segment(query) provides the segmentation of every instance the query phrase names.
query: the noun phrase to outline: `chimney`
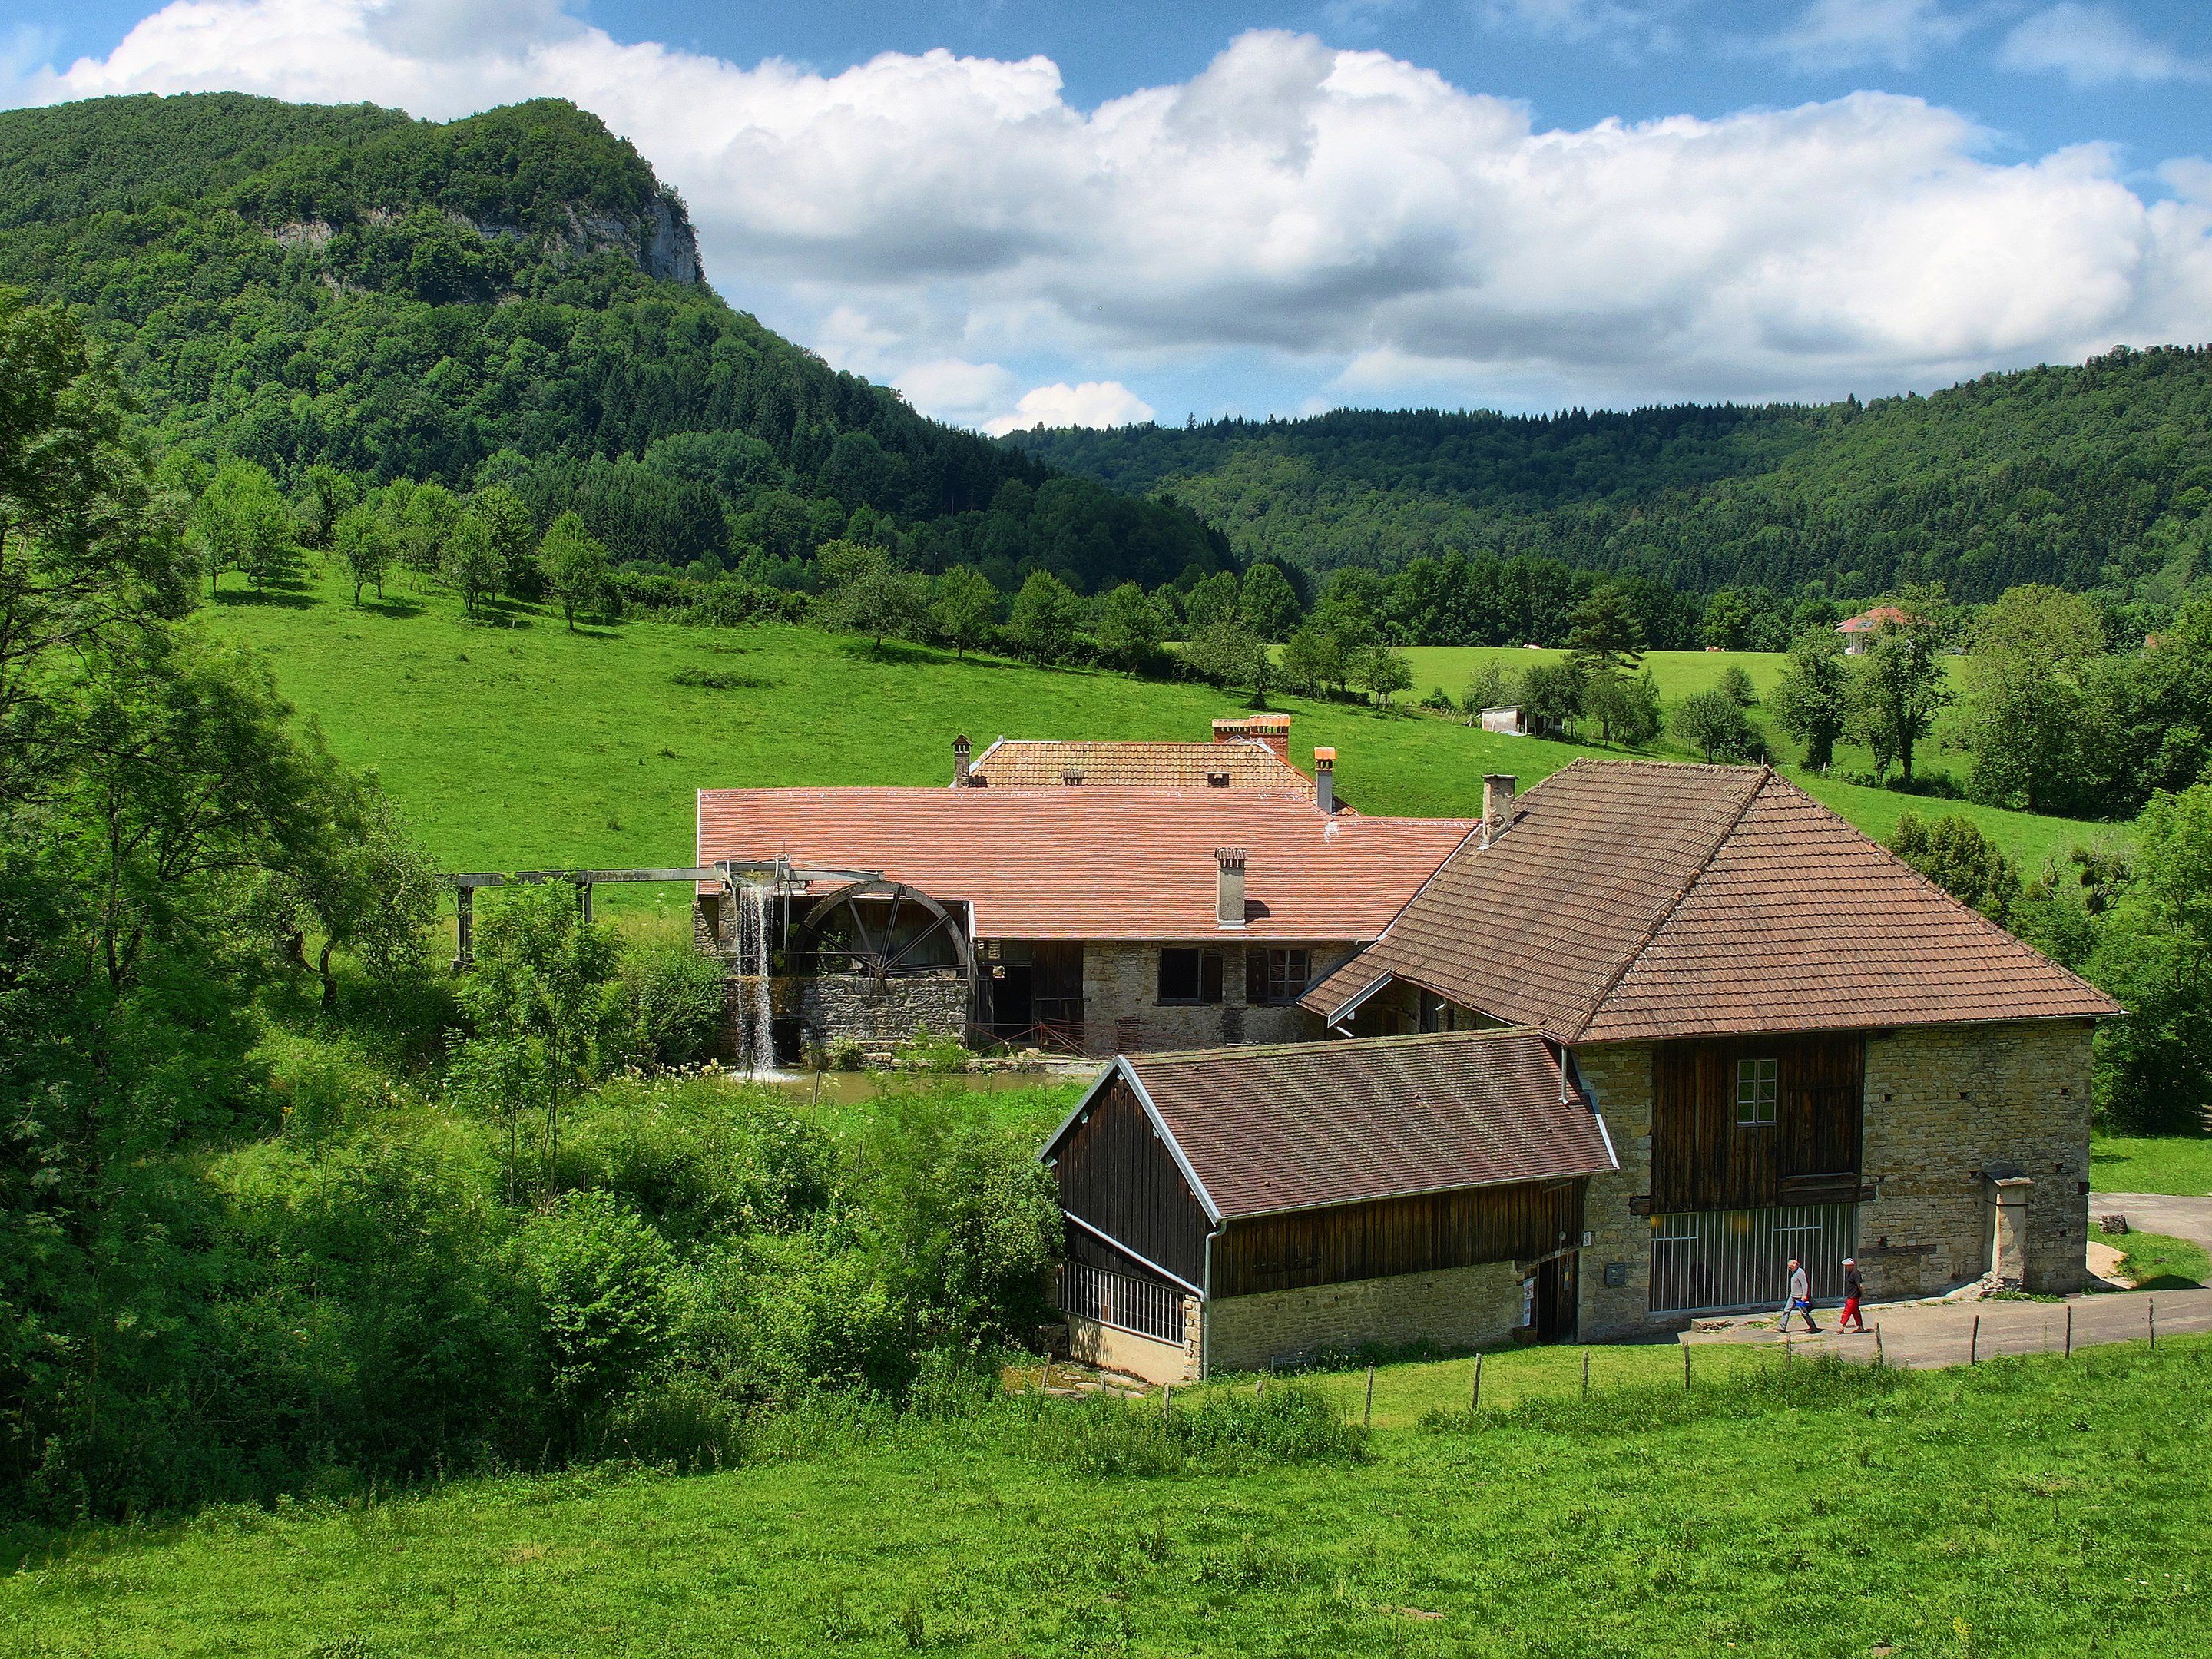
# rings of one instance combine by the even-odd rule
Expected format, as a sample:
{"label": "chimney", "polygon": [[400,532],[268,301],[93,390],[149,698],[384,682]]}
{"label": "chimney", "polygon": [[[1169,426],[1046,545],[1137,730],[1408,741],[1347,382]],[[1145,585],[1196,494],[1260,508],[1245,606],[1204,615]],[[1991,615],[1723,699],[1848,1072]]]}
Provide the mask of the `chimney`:
{"label": "chimney", "polygon": [[1218,882],[1217,921],[1219,927],[1242,928],[1245,924],[1247,849],[1242,847],[1217,848]]}
{"label": "chimney", "polygon": [[1484,781],[1485,845],[1493,842],[1511,826],[1518,777],[1512,775],[1486,775]]}
{"label": "chimney", "polygon": [[963,734],[956,737],[953,742],[953,787],[967,787],[969,783],[971,746],[969,738]]}
{"label": "chimney", "polygon": [[1334,768],[1336,750],[1332,747],[1323,747],[1314,750],[1314,763],[1316,789],[1316,803],[1318,809],[1323,815],[1333,815],[1337,809],[1334,791]]}
{"label": "chimney", "polygon": [[1249,735],[1245,721],[1233,719],[1215,719],[1212,723],[1212,741],[1217,744],[1232,742]]}
{"label": "chimney", "polygon": [[1272,750],[1279,760],[1288,763],[1290,731],[1292,718],[1286,714],[1262,714],[1251,717],[1247,722],[1246,735],[1259,740]]}

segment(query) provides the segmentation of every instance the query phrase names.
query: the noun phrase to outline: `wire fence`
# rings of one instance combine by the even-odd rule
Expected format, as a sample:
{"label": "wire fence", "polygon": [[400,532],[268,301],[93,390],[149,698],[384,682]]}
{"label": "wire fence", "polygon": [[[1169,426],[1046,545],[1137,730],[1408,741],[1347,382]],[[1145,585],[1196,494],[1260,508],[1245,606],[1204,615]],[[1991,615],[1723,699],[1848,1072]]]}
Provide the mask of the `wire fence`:
{"label": "wire fence", "polygon": [[1853,1252],[1856,1234],[1856,1205],[1841,1204],[1659,1215],[1650,1218],[1650,1310],[1655,1312],[1683,1313],[1781,1306],[1788,1288],[1788,1262],[1794,1257],[1808,1270],[1814,1298],[1832,1298],[1843,1293],[1842,1259]]}

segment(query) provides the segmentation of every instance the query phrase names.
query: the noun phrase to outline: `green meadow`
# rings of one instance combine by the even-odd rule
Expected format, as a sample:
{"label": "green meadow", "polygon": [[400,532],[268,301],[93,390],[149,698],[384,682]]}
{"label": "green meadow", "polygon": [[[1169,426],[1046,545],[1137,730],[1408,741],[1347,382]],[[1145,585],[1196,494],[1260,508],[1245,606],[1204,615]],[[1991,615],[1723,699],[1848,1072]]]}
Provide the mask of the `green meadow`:
{"label": "green meadow", "polygon": [[[215,628],[264,653],[286,696],[317,720],[342,758],[376,770],[437,858],[458,867],[624,866],[682,863],[693,856],[693,791],[702,787],[944,783],[954,735],[1046,738],[1200,738],[1236,702],[1202,686],[1150,683],[1106,672],[1059,672],[899,643],[883,647],[789,626],[717,630],[639,620],[568,632],[557,619],[520,605],[471,623],[447,596],[403,592],[355,610],[342,584],[328,581],[263,596],[228,588],[209,610]],[[1600,744],[1498,736],[1425,715],[1283,696],[1272,704],[1294,714],[1293,755],[1305,760],[1316,744],[1337,748],[1339,793],[1365,811],[1435,816],[1477,814],[1486,772],[1516,773],[1525,787],[1577,757],[1624,754]],[[1902,812],[1962,811],[2031,868],[2081,842],[2124,837],[2124,830],[1911,797],[1806,776],[1807,789],[1873,835],[1887,836]],[[1650,659],[1670,700],[1715,680],[1729,657],[1656,653]],[[1477,652],[1415,650],[1422,689],[1437,679],[1457,692]],[[680,894],[623,893],[616,905],[681,904]],[[1756,684],[1771,680],[1779,659],[1745,653]]]}
{"label": "green meadow", "polygon": [[920,1651],[994,1656],[1527,1656],[1766,1654],[1800,1659],[2073,1655],[2163,1659],[2201,1650],[2212,1577],[2212,1498],[2200,1465],[2212,1352],[2197,1338],[1929,1373],[1874,1372],[1760,1357],[1685,1395],[1677,1383],[1596,1381],[1586,1402],[1559,1351],[1491,1356],[1481,1417],[1454,1403],[1408,1425],[1379,1397],[1376,1429],[1359,1434],[1352,1377],[1330,1378],[1320,1407],[1278,1384],[1270,1399],[1353,1427],[1289,1439],[1249,1398],[1178,1407],[1188,1438],[1170,1441],[1153,1398],[1128,1406],[978,1399],[933,1416],[859,1410],[794,1425],[744,1468],[682,1477],[629,1464],[459,1481],[410,1493],[343,1490],[267,1510],[216,1509],[175,1525],[15,1534],[0,1603],[7,1651],[30,1659],[216,1656],[887,1655]]}

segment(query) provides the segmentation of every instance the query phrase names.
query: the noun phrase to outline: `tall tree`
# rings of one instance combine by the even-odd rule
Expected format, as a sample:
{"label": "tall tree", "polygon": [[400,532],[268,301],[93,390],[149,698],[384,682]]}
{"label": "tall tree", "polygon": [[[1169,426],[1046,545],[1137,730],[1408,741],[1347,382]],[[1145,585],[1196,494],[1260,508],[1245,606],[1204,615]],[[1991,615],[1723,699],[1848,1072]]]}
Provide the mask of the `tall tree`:
{"label": "tall tree", "polygon": [[1270,562],[1255,562],[1243,576],[1238,604],[1240,612],[1260,638],[1273,642],[1285,641],[1299,623],[1302,614],[1296,592],[1280,568]]}
{"label": "tall tree", "polygon": [[2087,678],[2107,645],[2103,622],[2087,599],[2055,587],[2034,585],[2010,588],[1977,617],[1968,635],[1966,737],[1974,757],[1971,786],[1976,799],[2037,812],[2075,810],[2090,804],[2084,799],[2082,748],[2091,708]]}
{"label": "tall tree", "polygon": [[1829,627],[1818,627],[1800,635],[1790,648],[1782,676],[1767,700],[1780,730],[1805,745],[1804,765],[1825,772],[1832,763],[1833,747],[1850,726],[1855,687],[1843,640]]}
{"label": "tall tree", "polygon": [[289,568],[294,545],[294,515],[268,471],[252,461],[234,460],[219,468],[192,511],[192,530],[213,593],[221,571],[232,568],[245,572],[258,591],[282,577]]}
{"label": "tall tree", "polygon": [[384,579],[393,556],[390,534],[382,519],[367,505],[357,505],[341,513],[333,528],[331,544],[352,583],[354,605],[358,609],[365,586],[374,585],[382,599]]}
{"label": "tall tree", "polygon": [[921,631],[928,618],[928,586],[927,577],[899,568],[883,549],[848,541],[824,543],[816,552],[825,588],[817,605],[817,612],[828,627],[871,638],[878,653],[885,637],[910,637]]}
{"label": "tall tree", "polygon": [[191,604],[191,561],[183,544],[181,507],[155,486],[143,439],[131,423],[112,376],[95,363],[76,321],[63,310],[26,305],[19,295],[0,289],[0,811],[23,796],[46,761],[71,744],[70,721],[56,702],[52,665],[138,633],[156,619],[181,615]]}
{"label": "tall tree", "polygon": [[1855,725],[1875,754],[1878,773],[1892,761],[1901,764],[1902,775],[1908,785],[1913,779],[1916,746],[1927,736],[1937,714],[1952,698],[1935,625],[1916,616],[1904,623],[1887,622],[1878,629],[1866,650],[1856,678]]}
{"label": "tall tree", "polygon": [[998,590],[988,579],[969,566],[957,565],[938,578],[929,614],[941,639],[956,646],[956,658],[964,658],[965,650],[980,647],[990,639],[1000,599]]}
{"label": "tall tree", "polygon": [[460,515],[446,538],[441,556],[441,574],[462,599],[465,613],[473,617],[478,614],[485,599],[498,589],[502,578],[501,562],[495,548],[491,528],[471,510]]}
{"label": "tall tree", "polygon": [[1032,571],[1014,599],[1005,632],[1022,655],[1032,661],[1049,665],[1065,660],[1074,648],[1081,604],[1066,585],[1048,570]]}
{"label": "tall tree", "polygon": [[537,538],[531,511],[518,495],[501,484],[478,490],[470,500],[467,513],[485,527],[496,571],[498,591],[516,598],[532,598],[537,580],[534,555]]}
{"label": "tall tree", "polygon": [[1112,665],[1133,672],[1150,667],[1158,658],[1168,629],[1159,607],[1135,581],[1120,584],[1098,604],[1096,632],[1103,659]]}
{"label": "tall tree", "polygon": [[562,514],[549,526],[538,550],[537,562],[548,590],[561,608],[569,632],[574,630],[577,614],[602,605],[609,591],[611,573],[606,548],[588,532],[580,516],[571,511]]}

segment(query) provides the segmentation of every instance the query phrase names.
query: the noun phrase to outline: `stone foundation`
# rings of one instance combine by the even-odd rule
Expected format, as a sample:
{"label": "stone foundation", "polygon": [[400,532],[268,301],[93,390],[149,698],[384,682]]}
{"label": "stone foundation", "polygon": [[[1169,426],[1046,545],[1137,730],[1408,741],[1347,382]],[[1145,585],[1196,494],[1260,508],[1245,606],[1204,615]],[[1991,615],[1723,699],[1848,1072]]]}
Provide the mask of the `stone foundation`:
{"label": "stone foundation", "polygon": [[1205,1358],[1209,1372],[1259,1370],[1275,1358],[1326,1349],[1349,1350],[1368,1344],[1391,1346],[1428,1340],[1455,1346],[1477,1346],[1502,1340],[1522,1322],[1522,1273],[1510,1261],[1237,1297],[1214,1301],[1208,1309]]}
{"label": "stone foundation", "polygon": [[1133,1333],[1080,1315],[1066,1315],[1070,1358],[1076,1362],[1161,1385],[1198,1380],[1200,1371],[1200,1302],[1188,1296],[1183,1303],[1185,1340],[1176,1343]]}
{"label": "stone foundation", "polygon": [[[874,1048],[913,1042],[919,1029],[932,1038],[966,1039],[969,1016],[969,987],[963,976],[932,975],[877,980],[866,975],[782,975],[770,979],[770,1016],[775,1022],[797,1021],[805,1028],[808,1041],[821,1047],[848,1039]],[[726,1056],[735,1058],[742,1050],[741,1035],[755,981],[732,975],[725,980],[724,1044]]]}

